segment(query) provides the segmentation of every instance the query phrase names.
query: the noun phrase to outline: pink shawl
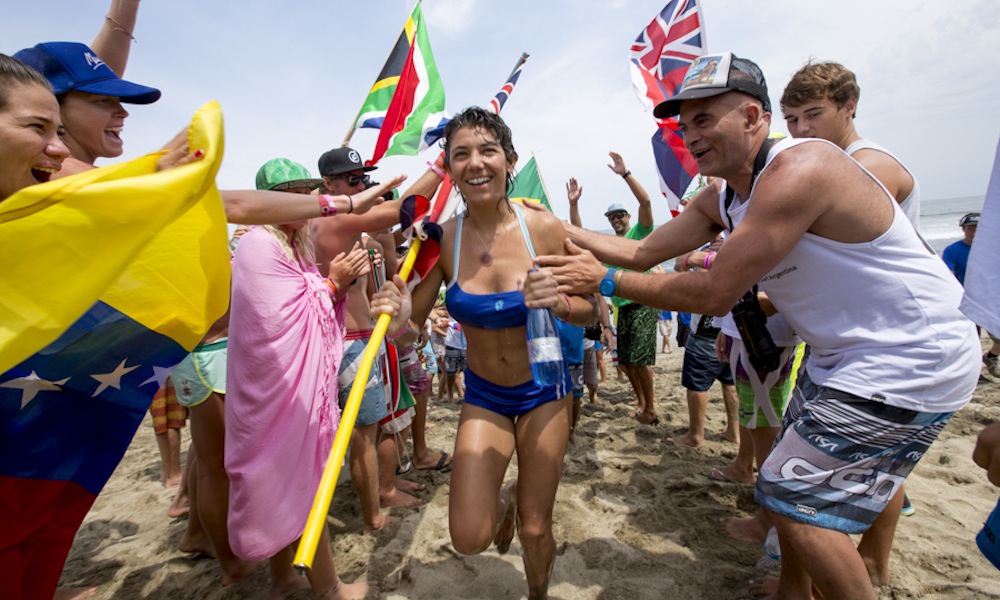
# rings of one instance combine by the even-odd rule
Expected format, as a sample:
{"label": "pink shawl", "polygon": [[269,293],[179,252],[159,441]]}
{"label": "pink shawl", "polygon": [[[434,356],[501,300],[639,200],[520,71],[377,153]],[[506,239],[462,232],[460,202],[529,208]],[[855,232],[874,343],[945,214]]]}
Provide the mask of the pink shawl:
{"label": "pink shawl", "polygon": [[344,302],[334,304],[314,265],[303,267],[287,258],[274,236],[259,226],[241,237],[233,264],[231,316],[229,333],[227,391],[225,406],[225,466],[230,479],[229,536],[233,551],[242,559],[257,560],[271,557],[301,536],[340,418],[337,396],[337,378],[345,334]]}

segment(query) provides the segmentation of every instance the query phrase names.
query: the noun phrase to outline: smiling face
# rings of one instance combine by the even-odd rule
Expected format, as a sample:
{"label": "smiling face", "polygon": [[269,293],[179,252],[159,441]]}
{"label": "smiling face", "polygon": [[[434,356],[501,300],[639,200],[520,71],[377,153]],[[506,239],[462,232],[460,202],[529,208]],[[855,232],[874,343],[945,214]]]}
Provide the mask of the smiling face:
{"label": "smiling face", "polygon": [[789,132],[793,138],[816,138],[830,141],[845,149],[854,133],[853,117],[856,107],[856,102],[853,98],[839,108],[830,98],[822,98],[809,101],[799,106],[782,106],[783,113]]}
{"label": "smiling face", "polygon": [[74,158],[92,165],[100,157],[112,158],[119,156],[123,153],[123,144],[121,136],[124,121],[128,114],[117,97],[97,95],[73,90],[67,92],[61,103],[61,114],[65,129],[65,140]]}
{"label": "smiling face", "polygon": [[14,83],[6,92],[7,100],[5,108],[0,111],[0,202],[24,187],[48,181],[60,168],[63,160],[70,154],[60,137],[61,126],[59,106],[51,91],[39,85]]}
{"label": "smiling face", "polygon": [[630,217],[628,211],[617,211],[607,215],[607,217],[611,226],[617,235],[622,236],[629,231]]}
{"label": "smiling face", "polygon": [[730,92],[721,95],[702,99],[684,101],[681,105],[678,121],[685,145],[697,162],[700,173],[704,176],[717,176],[730,179],[746,164],[759,125],[758,121],[762,116],[760,106],[743,93]]}
{"label": "smiling face", "polygon": [[448,143],[449,162],[447,168],[459,190],[470,205],[479,202],[489,202],[491,206],[500,198],[507,195],[507,176],[513,172],[513,163],[509,161],[501,144],[494,133],[482,127],[465,126],[459,129],[450,136]]}

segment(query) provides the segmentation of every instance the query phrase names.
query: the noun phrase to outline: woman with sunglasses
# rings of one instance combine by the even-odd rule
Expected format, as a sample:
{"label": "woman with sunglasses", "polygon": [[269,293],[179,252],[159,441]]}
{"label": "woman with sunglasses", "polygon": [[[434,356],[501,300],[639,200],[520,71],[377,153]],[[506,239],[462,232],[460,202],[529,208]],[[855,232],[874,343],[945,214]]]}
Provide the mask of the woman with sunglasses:
{"label": "woman with sunglasses", "polygon": [[[560,318],[581,326],[598,319],[594,297],[559,294],[551,274],[534,268],[535,253],[565,254],[565,237],[552,213],[523,210],[507,198],[516,158],[509,128],[498,115],[473,106],[452,118],[445,130],[445,166],[466,202],[466,214],[445,223],[439,261],[413,292],[412,298],[399,277],[373,298],[372,314],[393,314],[390,333],[404,344],[415,338],[437,299],[440,285],[447,281],[446,302],[451,316],[462,324],[469,345],[465,398],[458,427],[449,499],[449,523],[454,549],[464,554],[475,554],[495,543],[502,554],[508,550],[516,529],[521,541],[530,598],[545,598],[555,555],[552,514],[571,423],[571,385],[566,367],[561,385],[542,387],[532,381],[525,328],[529,308],[548,307]],[[518,454],[518,477],[502,484],[515,449]]]}

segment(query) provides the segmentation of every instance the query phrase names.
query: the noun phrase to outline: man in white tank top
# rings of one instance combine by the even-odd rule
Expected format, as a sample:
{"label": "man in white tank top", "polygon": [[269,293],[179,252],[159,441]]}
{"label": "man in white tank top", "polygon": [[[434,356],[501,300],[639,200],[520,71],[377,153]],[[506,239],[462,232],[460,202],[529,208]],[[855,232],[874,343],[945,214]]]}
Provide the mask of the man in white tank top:
{"label": "man in white tank top", "polygon": [[879,180],[896,200],[911,223],[919,231],[920,195],[918,182],[893,154],[881,146],[861,137],[855,129],[854,122],[860,91],[855,74],[842,65],[834,62],[813,63],[809,62],[794,74],[785,89],[780,102],[789,132],[793,138],[819,138],[832,142],[861,164]]}
{"label": "man in white tank top", "polygon": [[[659,119],[677,115],[686,145],[703,175],[722,177],[733,196],[708,189],[695,197],[684,212],[639,241],[592,234],[570,227],[569,257],[539,256],[535,261],[552,270],[562,290],[592,294],[609,272],[598,260],[638,272],[617,272],[605,291],[659,308],[725,315],[755,283],[813,351],[807,369],[814,385],[800,391],[804,399],[793,427],[786,426],[758,476],[756,496],[779,531],[783,568],[776,597],[810,598],[813,584],[825,598],[877,599],[867,568],[848,534],[865,532],[883,510],[900,510],[902,483],[953,413],[968,402],[978,379],[979,346],[973,325],[957,309],[962,290],[940,260],[929,253],[892,198],[872,175],[831,143],[820,140],[786,140],[761,153],[769,132],[769,100],[762,72],[753,62],[726,54],[698,58],[690,68],[679,93],[653,110]],[[732,223],[733,231],[707,271],[673,274],[641,273],[653,265],[702,245]],[[711,59],[719,67],[708,74],[705,63]]]}

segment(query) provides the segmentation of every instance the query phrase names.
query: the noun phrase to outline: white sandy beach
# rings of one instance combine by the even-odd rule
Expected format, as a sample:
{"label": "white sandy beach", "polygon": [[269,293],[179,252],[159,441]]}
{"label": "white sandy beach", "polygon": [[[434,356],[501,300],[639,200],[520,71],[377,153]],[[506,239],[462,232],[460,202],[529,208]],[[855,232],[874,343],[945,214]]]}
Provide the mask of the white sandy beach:
{"label": "white sandy beach", "polygon": [[[629,416],[630,386],[612,379],[598,391],[599,403],[585,406],[573,445],[568,452],[555,512],[555,534],[559,548],[550,590],[553,598],[575,600],[708,599],[749,598],[746,581],[763,573],[755,565],[763,555],[761,547],[731,541],[722,534],[718,519],[754,511],[752,486],[710,481],[709,468],[726,464],[735,456],[736,446],[719,438],[725,422],[718,387],[712,389],[707,424],[708,440],[700,452],[669,443],[687,424],[684,389],[680,386],[681,352],[671,354],[658,356],[656,387],[660,425],[640,426]],[[192,558],[175,550],[187,522],[165,516],[172,495],[158,482],[159,458],[149,418],[79,531],[63,575],[62,586],[98,586],[96,599],[210,599],[265,598],[269,578],[265,568],[237,586],[222,589],[215,560]],[[954,417],[907,482],[907,491],[917,512],[900,520],[892,557],[893,584],[879,590],[881,599],[965,599],[1000,598],[1000,574],[980,554],[973,539],[1000,494],[970,460],[975,438],[982,426],[1000,420],[1000,382],[982,378],[970,405]],[[503,558],[493,549],[474,557],[461,557],[450,547],[447,522],[448,474],[419,470],[409,476],[426,485],[420,508],[393,511],[402,522],[372,536],[364,536],[354,489],[347,483],[338,486],[330,517],[337,568],[347,582],[361,577],[378,582],[380,599],[430,598],[518,599],[527,596],[518,541]],[[459,408],[431,401],[429,444],[451,451]]]}

